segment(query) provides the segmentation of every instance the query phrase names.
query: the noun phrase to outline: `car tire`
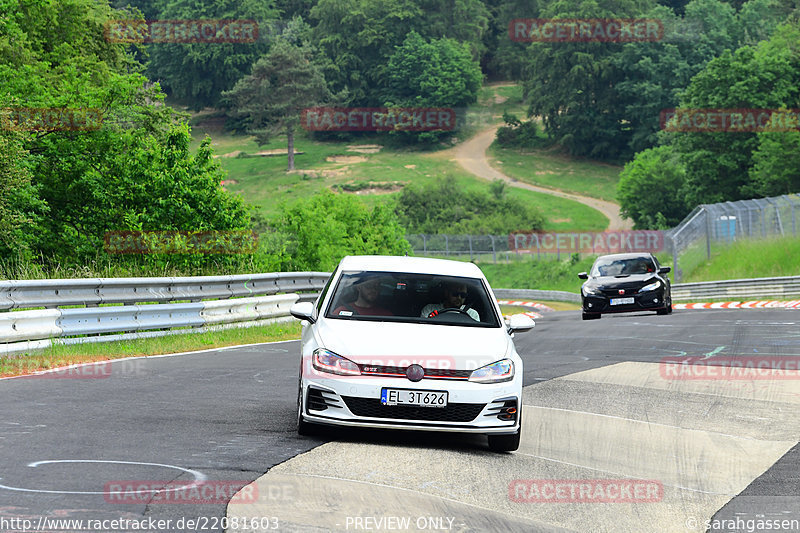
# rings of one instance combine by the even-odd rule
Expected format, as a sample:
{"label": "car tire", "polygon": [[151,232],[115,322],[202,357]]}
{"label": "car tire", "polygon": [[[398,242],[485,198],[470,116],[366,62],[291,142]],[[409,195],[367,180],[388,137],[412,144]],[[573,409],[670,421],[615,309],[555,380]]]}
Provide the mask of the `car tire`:
{"label": "car tire", "polygon": [[303,417],[303,408],[302,387],[301,383],[298,388],[297,411],[297,433],[302,436],[312,436],[316,434],[316,425],[306,422]]}
{"label": "car tire", "polygon": [[672,313],[672,306],[671,302],[663,309],[661,309],[657,310],[657,315],[667,315]]}
{"label": "car tire", "polygon": [[589,313],[583,312],[582,315],[582,320],[587,320],[600,319],[601,315],[598,313]]}
{"label": "car tire", "polygon": [[521,437],[522,419],[522,412],[521,409],[519,413],[520,427],[516,433],[509,435],[488,435],[488,442],[490,450],[494,452],[509,452],[516,451],[519,447]]}

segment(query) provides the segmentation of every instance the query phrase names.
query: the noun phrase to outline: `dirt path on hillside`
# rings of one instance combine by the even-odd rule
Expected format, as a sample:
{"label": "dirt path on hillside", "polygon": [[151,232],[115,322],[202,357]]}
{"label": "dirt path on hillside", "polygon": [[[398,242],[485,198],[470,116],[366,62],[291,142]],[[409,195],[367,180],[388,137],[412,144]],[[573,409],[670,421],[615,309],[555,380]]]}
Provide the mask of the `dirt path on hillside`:
{"label": "dirt path on hillside", "polygon": [[528,184],[507,176],[490,165],[485,153],[494,140],[497,125],[481,132],[475,136],[451,149],[453,157],[464,169],[480,178],[492,181],[499,178],[511,186],[551,195],[576,201],[599,211],[609,218],[608,230],[625,230],[632,229],[633,225],[632,221],[623,219],[619,214],[619,205],[615,203],[593,198]]}

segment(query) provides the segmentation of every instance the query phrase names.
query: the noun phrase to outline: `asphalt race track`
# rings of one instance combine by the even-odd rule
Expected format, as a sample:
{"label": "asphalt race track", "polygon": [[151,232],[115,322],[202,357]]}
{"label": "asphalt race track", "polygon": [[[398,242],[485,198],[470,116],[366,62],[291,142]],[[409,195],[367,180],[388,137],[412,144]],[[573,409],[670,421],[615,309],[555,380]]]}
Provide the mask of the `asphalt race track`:
{"label": "asphalt race track", "polygon": [[[705,531],[707,523],[712,531],[750,531],[770,520],[768,531],[800,530],[800,416],[800,379],[787,373],[724,379],[704,366],[700,376],[673,373],[663,359],[688,356],[717,364],[738,360],[800,360],[800,310],[761,309],[753,310],[684,310],[665,317],[652,314],[610,316],[584,323],[577,312],[548,313],[531,332],[517,336],[517,347],[525,362],[524,430],[521,450],[512,454],[491,454],[483,437],[446,434],[337,430],[315,439],[297,437],[294,425],[299,350],[297,341],[124,361],[100,365],[101,370],[0,380],[0,531],[61,531],[223,531],[223,524],[230,531]],[[170,526],[134,529],[106,527],[114,519],[171,521]],[[186,500],[197,482],[225,491]],[[166,485],[176,492],[132,493],[131,487]],[[106,520],[104,529],[86,529],[89,520]],[[256,480],[229,503],[224,503],[239,487]],[[85,520],[80,524],[52,520]]]}

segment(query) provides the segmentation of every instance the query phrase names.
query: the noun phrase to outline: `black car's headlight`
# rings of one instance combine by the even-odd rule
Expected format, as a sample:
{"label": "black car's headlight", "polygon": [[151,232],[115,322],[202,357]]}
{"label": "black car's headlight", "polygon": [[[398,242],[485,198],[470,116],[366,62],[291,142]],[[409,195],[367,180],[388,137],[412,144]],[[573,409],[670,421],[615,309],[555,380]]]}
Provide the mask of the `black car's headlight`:
{"label": "black car's headlight", "polygon": [[322,348],[317,348],[313,353],[312,364],[315,369],[324,372],[333,374],[354,376],[361,375],[359,366],[354,362],[333,352]]}
{"label": "black car's headlight", "polygon": [[602,293],[599,287],[595,285],[584,285],[583,288],[584,294],[598,296],[602,296]]}
{"label": "black car's headlight", "polygon": [[514,374],[514,363],[509,359],[503,359],[479,368],[473,371],[469,377],[469,381],[484,383],[496,383],[513,380]]}
{"label": "black car's headlight", "polygon": [[638,290],[639,293],[645,292],[648,292],[656,290],[662,286],[661,281],[658,280],[645,286]]}

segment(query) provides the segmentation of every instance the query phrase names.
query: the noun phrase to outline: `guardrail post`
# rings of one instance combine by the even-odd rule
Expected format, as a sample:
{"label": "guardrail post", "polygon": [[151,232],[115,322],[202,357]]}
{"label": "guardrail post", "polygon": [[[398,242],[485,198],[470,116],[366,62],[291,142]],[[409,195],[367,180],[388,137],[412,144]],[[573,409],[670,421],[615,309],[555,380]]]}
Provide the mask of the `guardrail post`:
{"label": "guardrail post", "polygon": [[710,259],[711,255],[711,250],[710,252],[711,244],[711,222],[708,210],[703,206],[704,211],[706,220],[706,241],[707,255],[707,259]]}

